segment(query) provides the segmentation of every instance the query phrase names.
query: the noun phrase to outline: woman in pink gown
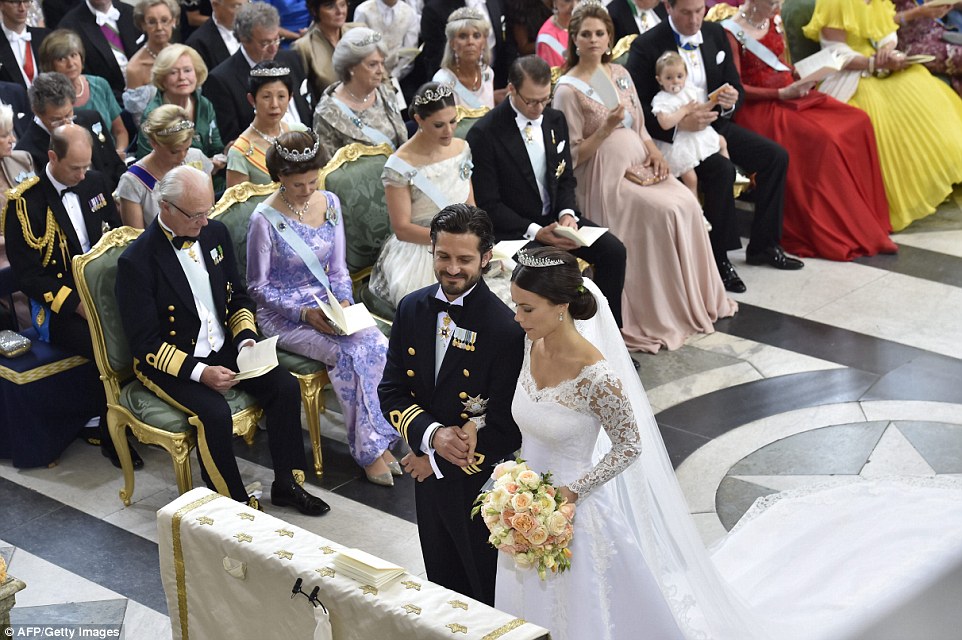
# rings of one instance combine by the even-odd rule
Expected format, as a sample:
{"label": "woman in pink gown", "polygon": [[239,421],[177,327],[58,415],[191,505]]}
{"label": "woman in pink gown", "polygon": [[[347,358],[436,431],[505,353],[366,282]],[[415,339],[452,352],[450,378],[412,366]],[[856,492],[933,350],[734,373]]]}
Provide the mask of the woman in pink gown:
{"label": "woman in pink gown", "polygon": [[738,305],[727,297],[715,263],[699,203],[684,185],[671,176],[659,183],[643,187],[624,178],[627,168],[644,163],[667,176],[667,165],[646,131],[636,91],[629,75],[622,66],[609,64],[614,29],[607,11],[601,5],[589,4],[576,8],[569,27],[568,69],[556,88],[553,106],[563,111],[568,121],[571,152],[578,184],[577,195],[581,212],[594,222],[607,228],[629,248],[623,299],[623,337],[629,350],[655,352],[662,348],[677,349],[694,333],[711,333],[716,319],[733,315]]}

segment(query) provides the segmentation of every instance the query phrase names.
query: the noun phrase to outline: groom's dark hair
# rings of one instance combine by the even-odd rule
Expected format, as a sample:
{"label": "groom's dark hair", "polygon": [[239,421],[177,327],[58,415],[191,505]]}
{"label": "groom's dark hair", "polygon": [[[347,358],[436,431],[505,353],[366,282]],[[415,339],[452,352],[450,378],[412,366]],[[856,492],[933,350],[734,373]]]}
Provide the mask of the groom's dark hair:
{"label": "groom's dark hair", "polygon": [[431,221],[430,234],[432,245],[436,245],[438,233],[443,232],[454,234],[462,234],[471,233],[479,238],[479,253],[482,255],[493,249],[495,242],[493,226],[486,212],[478,207],[462,203],[457,203],[446,207],[437,213]]}

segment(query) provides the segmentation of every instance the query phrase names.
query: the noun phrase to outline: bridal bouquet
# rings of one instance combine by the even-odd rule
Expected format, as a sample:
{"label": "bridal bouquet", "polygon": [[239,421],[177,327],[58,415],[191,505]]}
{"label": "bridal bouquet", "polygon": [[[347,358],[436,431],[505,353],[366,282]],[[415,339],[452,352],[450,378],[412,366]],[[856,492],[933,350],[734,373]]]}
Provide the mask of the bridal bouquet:
{"label": "bridal bouquet", "polygon": [[570,568],[572,554],[568,547],[573,535],[574,505],[568,503],[551,483],[551,473],[539,474],[529,468],[522,459],[511,462],[504,462],[496,466],[493,473],[495,481],[492,490],[482,492],[475,500],[472,517],[480,513],[490,532],[489,542],[498,549],[513,556],[516,564],[521,568],[536,567],[541,580],[546,579],[547,571],[560,572]]}

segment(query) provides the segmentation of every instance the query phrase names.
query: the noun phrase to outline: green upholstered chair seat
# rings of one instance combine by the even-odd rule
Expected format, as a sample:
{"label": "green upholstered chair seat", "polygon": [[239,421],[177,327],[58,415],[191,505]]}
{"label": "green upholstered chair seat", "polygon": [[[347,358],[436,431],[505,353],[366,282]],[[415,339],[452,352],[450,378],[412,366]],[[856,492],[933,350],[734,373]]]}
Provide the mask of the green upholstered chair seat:
{"label": "green upholstered chair seat", "polygon": [[122,323],[115,292],[117,261],[127,246],[126,245],[112,247],[99,259],[91,262],[85,268],[84,275],[91,294],[96,302],[96,311],[103,334],[104,344],[110,369],[119,373],[121,378],[127,377],[130,373],[133,359]]}
{"label": "green upholstered chair seat", "polygon": [[[145,387],[139,380],[133,380],[121,389],[119,400],[121,405],[127,409],[135,418],[155,428],[173,433],[184,433],[189,431],[193,428],[188,422],[188,415],[167,403]],[[253,396],[233,387],[224,394],[233,415],[256,404]]]}
{"label": "green upholstered chair seat", "polygon": [[814,11],[815,0],[785,0],[781,11],[782,19],[791,59],[794,62],[814,54],[820,50],[820,44],[805,37],[801,30],[810,21]]}
{"label": "green upholstered chair seat", "polygon": [[387,155],[364,155],[344,163],[325,177],[324,188],[337,196],[341,203],[346,241],[346,262],[350,272],[354,273],[373,266],[385,241],[391,232],[381,175]]}
{"label": "green upholstered chair seat", "polygon": [[286,351],[282,349],[277,349],[278,362],[282,367],[293,373],[301,375],[308,375],[320,372],[326,371],[328,367],[323,363],[292,352]]}
{"label": "green upholstered chair seat", "polygon": [[[382,318],[390,320],[394,317],[395,310],[388,302],[375,295],[370,289],[366,282],[359,289],[357,299],[365,304],[370,313],[377,318]],[[378,322],[379,327],[386,336],[390,335],[389,327],[386,331],[384,323]]]}
{"label": "green upholstered chair seat", "polygon": [[255,208],[277,189],[277,185],[252,185],[248,182],[228,189],[218,203],[214,217],[228,228],[231,237],[240,279],[246,288],[247,238],[250,217]]}

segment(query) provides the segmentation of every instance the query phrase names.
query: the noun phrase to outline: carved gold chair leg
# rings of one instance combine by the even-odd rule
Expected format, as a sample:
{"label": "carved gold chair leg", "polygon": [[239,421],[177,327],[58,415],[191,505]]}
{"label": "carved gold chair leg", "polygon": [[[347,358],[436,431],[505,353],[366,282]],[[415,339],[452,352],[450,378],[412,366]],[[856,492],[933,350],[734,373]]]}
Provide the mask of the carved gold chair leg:
{"label": "carved gold chair leg", "polygon": [[124,480],[124,486],[120,493],[120,498],[125,506],[130,506],[135,484],[134,472],[130,450],[126,435],[127,423],[125,412],[113,405],[108,405],[107,416],[107,423],[108,431],[120,461]]}
{"label": "carved gold chair leg", "polygon": [[171,439],[169,446],[165,443],[162,444],[171,456],[173,466],[178,489],[178,494],[181,495],[193,489],[192,474],[190,466],[190,453],[194,446],[194,438],[185,433],[182,437]]}
{"label": "carved gold chair leg", "polygon": [[323,458],[320,439],[320,414],[325,411],[325,404],[322,392],[324,386],[330,382],[327,371],[321,371],[316,373],[306,374],[294,374],[300,384],[302,401],[307,422],[312,446],[315,473],[318,478],[323,477]]}

